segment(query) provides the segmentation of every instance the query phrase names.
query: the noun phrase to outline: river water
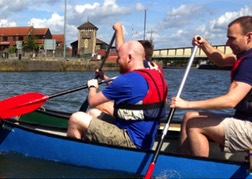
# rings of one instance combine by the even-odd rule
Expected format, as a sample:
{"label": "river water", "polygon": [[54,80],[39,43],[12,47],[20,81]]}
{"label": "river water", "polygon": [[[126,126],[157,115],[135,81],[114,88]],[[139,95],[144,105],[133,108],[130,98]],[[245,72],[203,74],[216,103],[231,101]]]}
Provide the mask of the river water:
{"label": "river water", "polygon": [[[0,72],[0,100],[2,100],[12,96],[29,92],[38,92],[50,96],[66,90],[75,88],[86,84],[87,80],[94,78],[94,72]],[[113,172],[99,171],[92,169],[66,165],[54,162],[35,159],[13,154],[0,154],[0,177],[6,178],[9,177],[26,177],[31,178],[38,177],[42,178],[46,177],[63,178],[69,177],[94,178],[127,178],[132,177],[121,173]],[[218,70],[203,70],[192,68],[190,71],[183,90],[181,94],[181,97],[188,100],[193,100],[204,99],[225,94],[230,84],[230,71]],[[86,89],[73,93],[67,94],[47,100],[44,105],[45,108],[69,112],[73,112],[78,110],[82,102],[86,99],[87,91]],[[169,87],[168,98],[168,104],[170,98],[176,95],[185,71],[185,69],[164,69],[164,73]],[[177,109],[173,118],[173,120],[180,121],[185,111]],[[107,72],[106,74],[111,77],[117,76],[118,72]],[[224,110],[221,112],[233,112],[233,110],[229,109],[228,110]],[[100,85],[100,88],[104,88],[104,85]],[[169,112],[169,108],[167,106],[167,113]]]}

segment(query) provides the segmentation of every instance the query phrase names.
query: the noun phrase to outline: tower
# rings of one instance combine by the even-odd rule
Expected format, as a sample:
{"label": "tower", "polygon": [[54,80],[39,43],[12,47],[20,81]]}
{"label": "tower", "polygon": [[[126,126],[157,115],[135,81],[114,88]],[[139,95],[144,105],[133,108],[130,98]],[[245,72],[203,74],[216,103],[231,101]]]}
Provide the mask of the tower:
{"label": "tower", "polygon": [[87,54],[91,54],[95,53],[96,47],[96,35],[98,28],[91,23],[91,22],[88,21],[86,22],[77,28],[78,30],[78,54],[81,55]]}

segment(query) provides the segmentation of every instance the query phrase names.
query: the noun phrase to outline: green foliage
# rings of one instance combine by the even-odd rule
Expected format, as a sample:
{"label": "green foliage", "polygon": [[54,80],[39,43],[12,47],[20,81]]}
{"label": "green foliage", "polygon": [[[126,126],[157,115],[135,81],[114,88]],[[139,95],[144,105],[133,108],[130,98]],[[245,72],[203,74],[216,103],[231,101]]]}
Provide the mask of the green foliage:
{"label": "green foliage", "polygon": [[9,53],[13,54],[14,52],[15,54],[17,50],[15,46],[14,46],[9,49]]}
{"label": "green foliage", "polygon": [[29,36],[27,40],[26,44],[24,44],[24,50],[27,51],[38,51],[39,50],[39,46],[35,43],[35,37],[33,36]]}

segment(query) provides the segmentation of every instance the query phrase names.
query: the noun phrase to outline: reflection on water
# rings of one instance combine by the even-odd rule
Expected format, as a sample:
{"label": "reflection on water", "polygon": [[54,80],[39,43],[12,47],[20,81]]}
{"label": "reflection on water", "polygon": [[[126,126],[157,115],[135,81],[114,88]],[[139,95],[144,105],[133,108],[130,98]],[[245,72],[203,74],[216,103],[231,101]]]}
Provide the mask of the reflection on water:
{"label": "reflection on water", "polygon": [[[0,100],[19,94],[22,94],[28,92],[38,92],[49,96],[69,89],[73,89],[80,86],[85,85],[88,80],[94,77],[94,72],[20,72],[0,72]],[[16,155],[8,155],[0,155],[0,177],[70,177],[93,178],[104,177],[108,178],[117,177],[125,177],[125,173],[121,175],[117,173],[100,171],[73,166],[65,165],[59,163],[39,160]],[[196,100],[209,98],[225,94],[230,82],[230,71],[212,70],[207,70],[191,69],[182,92],[181,97],[188,100]],[[73,112],[78,110],[81,104],[86,98],[87,90],[82,90],[80,91],[60,96],[46,101],[44,107],[57,110],[69,112]],[[168,95],[170,100],[171,96],[176,96],[179,86],[184,74],[185,69],[164,69],[165,76],[168,83],[169,91]],[[173,120],[180,121],[185,111],[177,109],[174,116]],[[116,72],[108,72],[107,74],[112,77],[119,74]],[[232,113],[233,110],[228,109],[223,111]],[[169,109],[167,104],[167,114]],[[105,86],[101,85],[101,89]]]}

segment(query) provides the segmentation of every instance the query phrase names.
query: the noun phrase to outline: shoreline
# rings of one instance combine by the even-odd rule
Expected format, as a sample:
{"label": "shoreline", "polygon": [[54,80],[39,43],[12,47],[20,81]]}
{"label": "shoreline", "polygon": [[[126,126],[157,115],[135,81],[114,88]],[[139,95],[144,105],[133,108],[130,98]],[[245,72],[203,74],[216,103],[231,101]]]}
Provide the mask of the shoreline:
{"label": "shoreline", "polygon": [[219,67],[215,65],[211,65],[201,64],[203,65],[199,65],[198,69],[213,70],[231,70],[231,67]]}
{"label": "shoreline", "polygon": [[[0,72],[83,72],[94,71],[99,68],[102,61],[100,60],[93,60],[81,58],[77,58],[59,59],[45,58],[47,59],[20,59],[22,60],[14,59],[0,59]],[[230,70],[230,67],[218,67],[214,65],[198,65],[200,66],[194,68],[208,70]],[[113,62],[105,62],[103,68],[104,71],[118,71],[118,67],[119,68],[117,64]],[[182,69],[187,67],[175,66],[170,66],[168,67],[163,67],[163,69]],[[158,62],[156,63],[159,63],[162,67],[162,63]]]}

